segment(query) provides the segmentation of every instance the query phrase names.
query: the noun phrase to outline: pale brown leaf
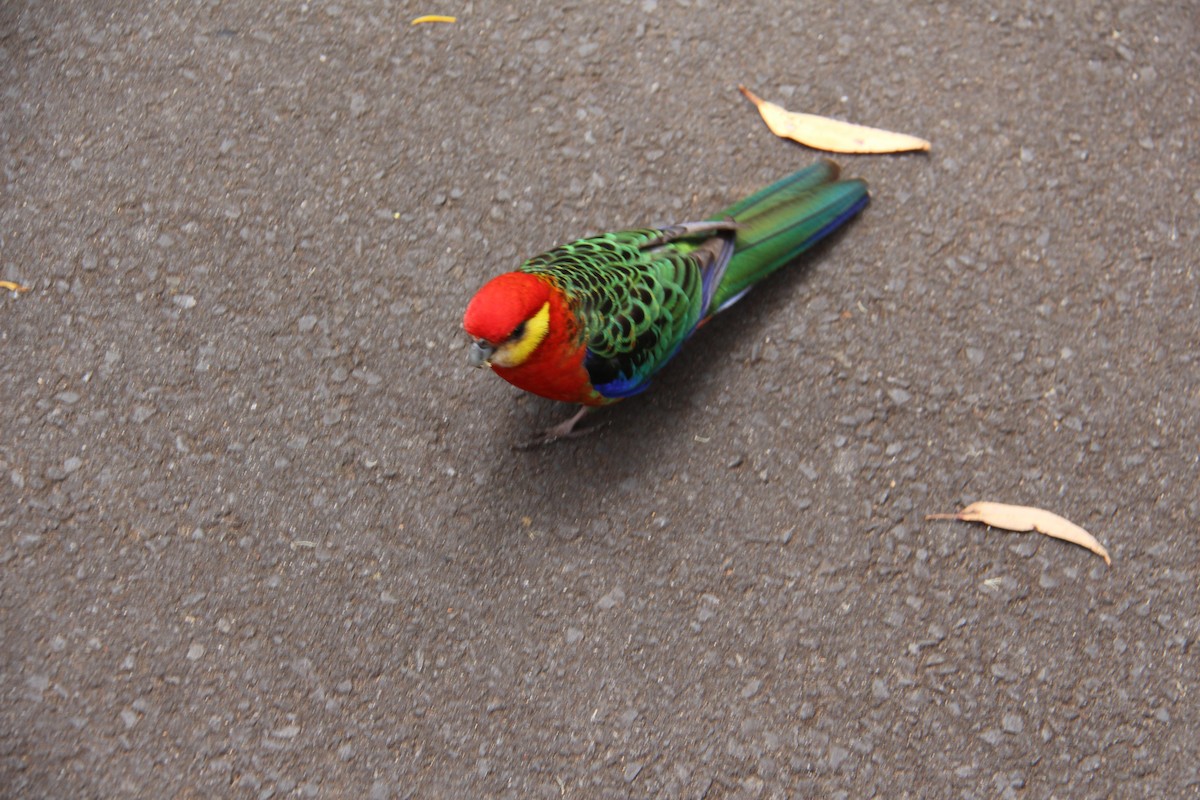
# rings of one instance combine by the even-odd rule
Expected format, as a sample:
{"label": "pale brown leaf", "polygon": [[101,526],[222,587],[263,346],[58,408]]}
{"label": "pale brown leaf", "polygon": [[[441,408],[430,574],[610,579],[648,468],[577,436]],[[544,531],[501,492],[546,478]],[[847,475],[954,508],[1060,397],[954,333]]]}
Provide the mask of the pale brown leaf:
{"label": "pale brown leaf", "polygon": [[1105,547],[1093,536],[1083,528],[1056,514],[1039,508],[984,501],[979,501],[971,504],[955,514],[936,514],[926,515],[925,519],[952,519],[971,522],[980,522],[989,526],[1016,532],[1036,532],[1084,547],[1099,555],[1111,566],[1111,559]]}
{"label": "pale brown leaf", "polygon": [[411,21],[410,26],[431,23],[444,23],[451,24],[456,22],[456,17],[445,15],[424,15],[416,18]]}
{"label": "pale brown leaf", "polygon": [[869,153],[892,153],[910,151],[929,151],[931,146],[928,141],[910,135],[873,128],[814,115],[789,111],[778,105],[762,99],[740,84],[739,89],[757,108],[768,127],[777,136],[790,139],[812,148],[829,152],[858,154]]}

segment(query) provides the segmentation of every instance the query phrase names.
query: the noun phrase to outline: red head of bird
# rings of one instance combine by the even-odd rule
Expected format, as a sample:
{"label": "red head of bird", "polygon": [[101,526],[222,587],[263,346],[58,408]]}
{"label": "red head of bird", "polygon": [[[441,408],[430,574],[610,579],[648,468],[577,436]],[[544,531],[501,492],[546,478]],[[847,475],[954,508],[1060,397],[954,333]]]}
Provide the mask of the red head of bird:
{"label": "red head of bird", "polygon": [[464,315],[463,326],[473,340],[468,361],[474,367],[490,366],[501,377],[520,388],[551,399],[592,404],[603,402],[592,388],[583,364],[586,348],[575,313],[563,292],[546,276],[511,271],[493,278],[480,289],[469,303]]}

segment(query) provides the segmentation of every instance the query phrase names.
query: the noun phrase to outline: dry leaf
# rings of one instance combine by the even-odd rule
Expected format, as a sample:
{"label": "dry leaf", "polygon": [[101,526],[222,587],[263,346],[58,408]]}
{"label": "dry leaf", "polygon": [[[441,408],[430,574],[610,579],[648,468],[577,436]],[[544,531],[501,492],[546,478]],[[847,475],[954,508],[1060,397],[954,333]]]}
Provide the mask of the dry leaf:
{"label": "dry leaf", "polygon": [[416,18],[411,21],[410,26],[413,26],[426,23],[455,23],[457,18],[453,16],[437,15],[425,15]]}
{"label": "dry leaf", "polygon": [[980,522],[989,526],[1016,532],[1034,531],[1084,547],[1099,555],[1111,566],[1111,559],[1107,551],[1094,536],[1076,524],[1054,513],[1038,508],[993,502],[980,501],[971,504],[955,514],[927,514],[925,520],[942,519],[952,519],[971,522]]}
{"label": "dry leaf", "polygon": [[15,282],[4,280],[0,280],[0,290],[15,291],[13,292],[21,293],[29,291],[29,287],[15,283]]}
{"label": "dry leaf", "polygon": [[812,148],[836,153],[892,153],[910,151],[929,151],[931,146],[928,141],[912,136],[854,124],[809,114],[791,112],[778,105],[762,99],[740,84],[739,89],[757,108],[770,130],[779,137],[791,139]]}

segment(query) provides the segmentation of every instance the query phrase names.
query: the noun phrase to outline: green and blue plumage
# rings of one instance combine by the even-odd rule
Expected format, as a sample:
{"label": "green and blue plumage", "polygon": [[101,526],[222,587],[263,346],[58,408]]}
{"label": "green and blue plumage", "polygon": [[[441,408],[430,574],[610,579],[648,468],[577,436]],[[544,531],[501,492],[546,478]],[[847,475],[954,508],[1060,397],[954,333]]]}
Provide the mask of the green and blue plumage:
{"label": "green and blue plumage", "polygon": [[859,212],[869,201],[865,181],[838,179],[838,165],[822,160],[756,192],[704,222],[612,232],[570,242],[524,262],[517,271],[549,277],[569,299],[586,345],[585,367],[593,388],[605,399],[616,400],[644,391],[653,375],[676,354],[685,340],[707,319],[732,305],[759,281],[789,263]]}

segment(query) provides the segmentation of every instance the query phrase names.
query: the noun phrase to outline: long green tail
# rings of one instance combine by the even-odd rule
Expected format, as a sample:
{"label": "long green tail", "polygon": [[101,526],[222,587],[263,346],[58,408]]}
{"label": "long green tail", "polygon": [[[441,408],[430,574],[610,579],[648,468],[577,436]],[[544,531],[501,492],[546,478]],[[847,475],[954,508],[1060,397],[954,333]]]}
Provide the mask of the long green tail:
{"label": "long green tail", "polygon": [[715,293],[705,316],[719,312],[741,297],[748,289],[771,273],[787,264],[860,211],[869,201],[866,182],[859,180],[838,180],[839,166],[829,160],[822,160],[758,191],[716,215],[713,220],[734,220],[744,226],[736,232],[734,254]]}

